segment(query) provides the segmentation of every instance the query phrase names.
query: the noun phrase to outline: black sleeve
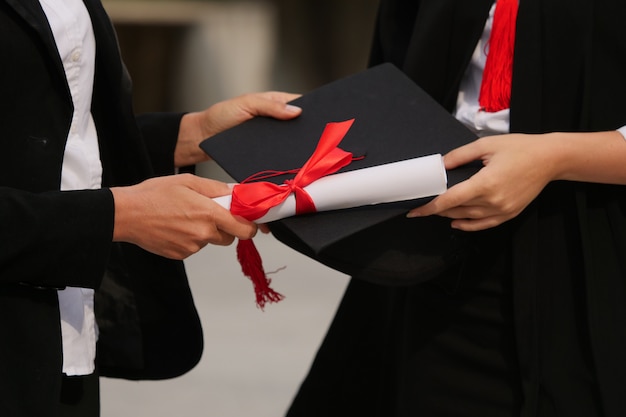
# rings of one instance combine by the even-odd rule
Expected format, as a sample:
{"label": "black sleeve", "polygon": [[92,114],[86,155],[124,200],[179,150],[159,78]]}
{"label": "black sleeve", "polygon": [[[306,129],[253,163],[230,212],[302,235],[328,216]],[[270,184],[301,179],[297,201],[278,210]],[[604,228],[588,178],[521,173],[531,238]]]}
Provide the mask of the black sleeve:
{"label": "black sleeve", "polygon": [[146,145],[147,150],[153,166],[155,175],[160,176],[174,174],[174,152],[179,133],[180,121],[185,113],[148,113],[137,116],[136,120]]}
{"label": "black sleeve", "polygon": [[0,187],[0,218],[5,219],[0,230],[0,283],[17,283],[46,287],[57,287],[72,286],[88,288],[96,288],[100,283],[109,254],[112,238],[114,219],[114,204],[112,194],[108,189],[77,191],[31,193],[6,187]]}

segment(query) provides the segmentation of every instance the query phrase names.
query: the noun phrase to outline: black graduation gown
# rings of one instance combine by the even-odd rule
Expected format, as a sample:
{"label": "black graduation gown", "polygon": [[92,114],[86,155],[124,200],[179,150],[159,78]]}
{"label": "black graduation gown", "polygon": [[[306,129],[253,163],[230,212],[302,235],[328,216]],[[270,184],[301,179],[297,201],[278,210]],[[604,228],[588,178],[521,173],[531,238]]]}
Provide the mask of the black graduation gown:
{"label": "black graduation gown", "polygon": [[[433,281],[448,290],[480,275],[498,275],[504,277],[504,295],[509,294],[512,306],[498,305],[504,318],[502,369],[512,373],[500,377],[511,388],[503,394],[480,379],[467,382],[466,387],[479,386],[511,404],[511,415],[534,416],[625,416],[626,408],[626,360],[622,359],[626,348],[626,186],[557,182],[550,184],[519,217],[493,230],[471,234],[476,250],[467,260],[474,265],[469,274],[449,271]],[[521,0],[518,18],[511,109],[511,130],[515,132],[584,131],[613,130],[626,124],[626,34],[620,27],[626,19],[626,2],[615,0]],[[419,396],[419,369],[408,352],[415,343],[416,323],[428,330],[430,320],[444,322],[439,316],[455,306],[424,299],[424,291],[411,287],[388,287],[372,285],[354,277],[351,282],[319,352],[289,411],[289,416],[348,415],[373,416],[418,415],[411,399]],[[459,83],[484,25],[492,0],[382,0],[380,7],[370,63],[393,62],[450,111],[455,105]],[[443,412],[436,415],[509,415],[488,407],[481,411]],[[431,311],[415,307],[429,302]],[[429,398],[438,394],[436,390],[425,393]]]}

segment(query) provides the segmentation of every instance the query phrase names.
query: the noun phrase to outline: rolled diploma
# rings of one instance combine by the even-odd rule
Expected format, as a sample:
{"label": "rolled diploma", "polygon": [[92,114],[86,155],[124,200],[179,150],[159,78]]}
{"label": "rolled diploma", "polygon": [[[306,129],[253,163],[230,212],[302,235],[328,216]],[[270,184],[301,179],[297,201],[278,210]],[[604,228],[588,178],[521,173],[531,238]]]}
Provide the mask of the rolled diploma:
{"label": "rolled diploma", "polygon": [[[384,203],[417,199],[442,194],[447,188],[447,177],[442,157],[439,153],[427,156],[325,176],[303,188],[311,197],[315,204],[317,211],[328,211]],[[260,224],[277,220],[295,215],[296,209],[295,198],[292,193],[285,201],[269,210],[265,215],[254,221]],[[214,198],[215,202],[230,210],[231,195]]]}

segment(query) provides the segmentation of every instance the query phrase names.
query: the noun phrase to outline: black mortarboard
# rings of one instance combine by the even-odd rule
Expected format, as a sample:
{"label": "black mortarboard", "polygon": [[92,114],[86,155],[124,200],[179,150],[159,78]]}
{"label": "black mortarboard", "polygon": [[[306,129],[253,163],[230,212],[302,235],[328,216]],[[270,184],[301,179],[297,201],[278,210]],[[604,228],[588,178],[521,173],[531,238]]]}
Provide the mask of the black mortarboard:
{"label": "black mortarboard", "polygon": [[[305,94],[291,103],[304,109],[300,117],[289,121],[258,117],[208,139],[200,145],[234,180],[241,181],[256,173],[267,170],[285,171],[301,167],[312,154],[327,123],[356,119],[338,147],[364,159],[352,162],[339,172],[353,170],[438,153],[443,154],[476,138],[473,134],[392,64],[383,64],[326,85]],[[448,219],[437,217],[409,219],[404,217],[408,210],[424,203],[427,199],[408,201],[296,216],[269,223],[270,229],[276,238],[290,247],[335,269],[362,279],[391,285],[419,282],[432,278],[436,273],[457,262],[463,252],[463,234],[450,228]],[[448,172],[448,186],[465,179],[477,171],[477,166],[469,165]],[[282,183],[287,177],[271,178],[274,183]]]}

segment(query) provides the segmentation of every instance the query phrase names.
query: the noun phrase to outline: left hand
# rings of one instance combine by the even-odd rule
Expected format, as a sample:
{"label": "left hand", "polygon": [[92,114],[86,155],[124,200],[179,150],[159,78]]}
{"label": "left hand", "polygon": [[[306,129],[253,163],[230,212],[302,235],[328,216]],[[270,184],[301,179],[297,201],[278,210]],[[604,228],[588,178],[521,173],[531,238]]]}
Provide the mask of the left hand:
{"label": "left hand", "polygon": [[284,120],[292,119],[300,115],[302,109],[286,103],[299,97],[301,95],[281,92],[268,92],[247,94],[227,100],[216,103],[203,111],[190,113],[183,116],[181,122],[178,140],[175,151],[175,166],[180,167],[190,165],[209,160],[209,158],[199,147],[200,142],[214,135],[237,125],[256,116],[264,116]]}
{"label": "left hand", "polygon": [[444,162],[446,169],[452,169],[475,160],[482,160],[484,167],[469,179],[454,186],[428,203],[409,212],[408,217],[435,215],[445,216],[453,219],[451,227],[467,231],[475,231],[494,227],[517,216],[541,191],[549,182],[558,176],[553,159],[558,156],[559,149],[547,135],[533,135],[509,134],[481,138],[469,144],[456,149],[445,155]]}

